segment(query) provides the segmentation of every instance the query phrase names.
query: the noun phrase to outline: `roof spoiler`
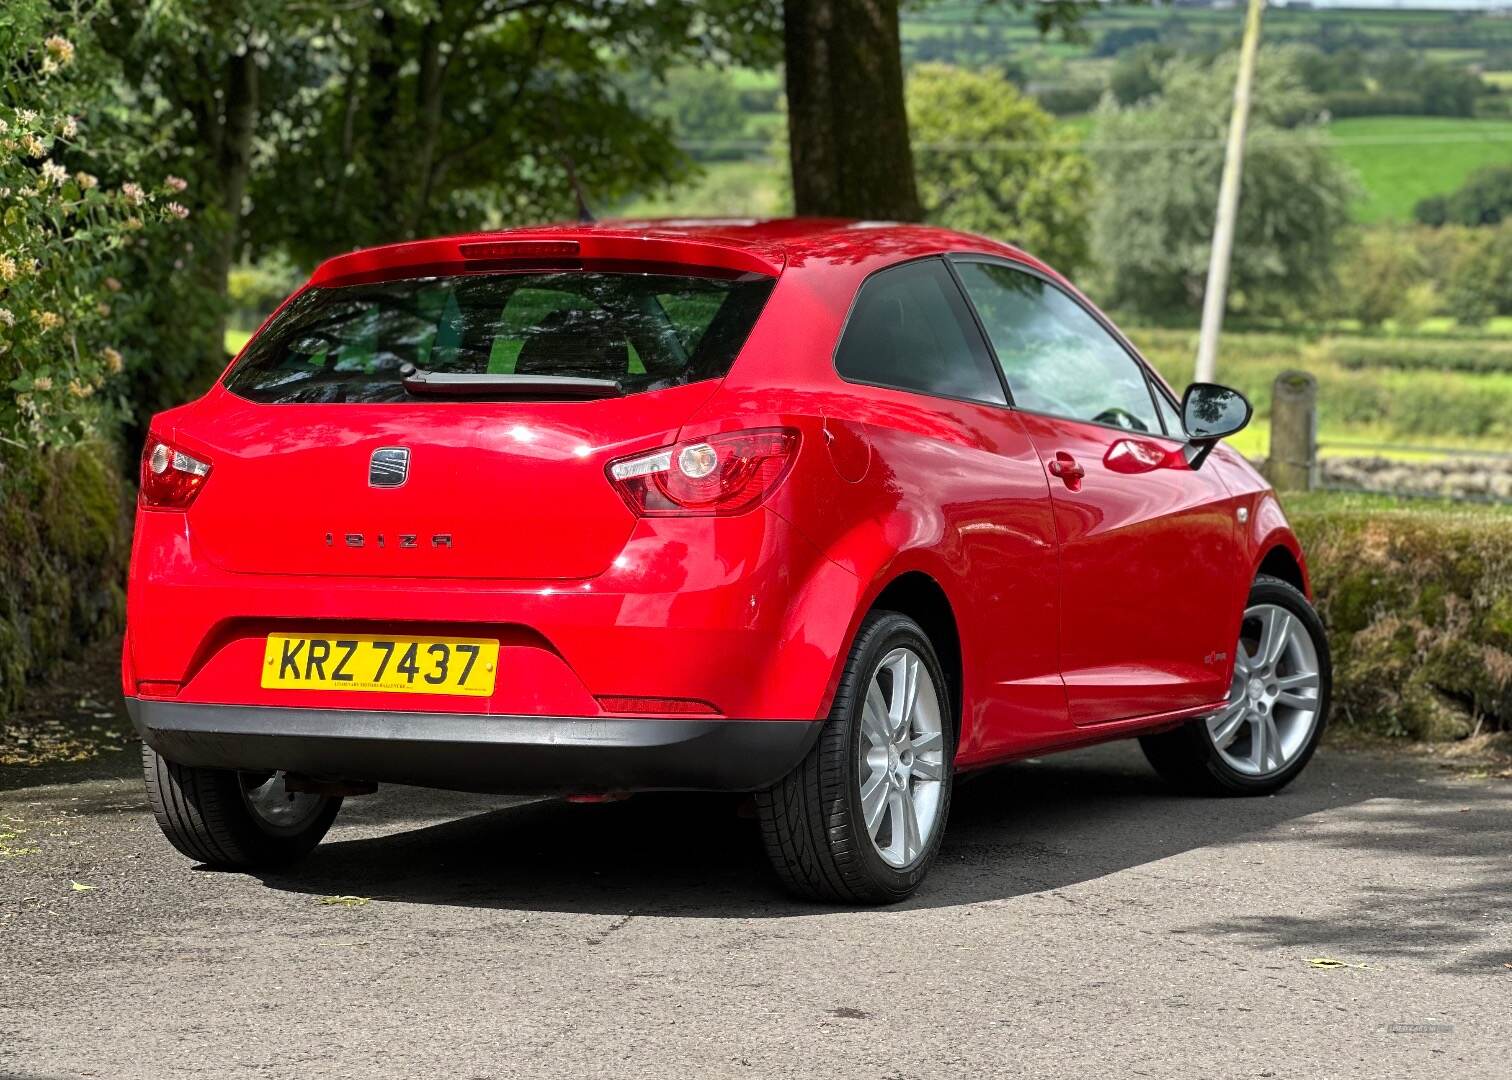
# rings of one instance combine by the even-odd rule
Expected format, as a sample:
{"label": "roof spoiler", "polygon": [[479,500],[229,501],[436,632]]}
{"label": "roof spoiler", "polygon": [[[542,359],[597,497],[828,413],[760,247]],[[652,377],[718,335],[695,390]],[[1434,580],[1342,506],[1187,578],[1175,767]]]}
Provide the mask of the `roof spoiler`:
{"label": "roof spoiler", "polygon": [[536,230],[508,233],[484,233],[401,243],[357,251],[329,259],[318,267],[309,281],[312,286],[336,286],[409,277],[510,270],[562,270],[634,266],[683,269],[696,273],[777,276],[786,264],[781,249],[766,245],[600,229],[576,230],[565,227],[559,230]]}

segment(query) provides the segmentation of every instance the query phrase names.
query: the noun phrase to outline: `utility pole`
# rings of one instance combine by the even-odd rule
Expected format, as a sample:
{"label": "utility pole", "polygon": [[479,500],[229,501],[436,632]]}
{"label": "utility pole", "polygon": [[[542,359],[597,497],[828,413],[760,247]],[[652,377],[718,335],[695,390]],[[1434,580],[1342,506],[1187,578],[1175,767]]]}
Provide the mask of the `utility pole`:
{"label": "utility pole", "polygon": [[1249,0],[1241,50],[1214,230],[1194,379],[1199,382],[1213,382],[1216,366],[1218,341],[1226,306],[1226,297],[1241,183],[1251,92],[1264,0]]}

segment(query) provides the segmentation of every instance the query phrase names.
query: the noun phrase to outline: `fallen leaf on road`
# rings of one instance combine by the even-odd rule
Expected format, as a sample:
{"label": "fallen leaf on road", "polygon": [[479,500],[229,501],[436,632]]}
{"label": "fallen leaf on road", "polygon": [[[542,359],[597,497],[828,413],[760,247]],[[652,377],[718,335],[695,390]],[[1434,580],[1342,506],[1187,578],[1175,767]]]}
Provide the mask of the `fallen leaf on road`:
{"label": "fallen leaf on road", "polygon": [[361,947],[365,946],[369,943],[365,941],[339,941],[335,942],[319,942],[315,943],[317,947]]}
{"label": "fallen leaf on road", "polygon": [[94,890],[98,886],[81,883],[77,881],[70,881],[71,890],[78,892],[84,892]]}
{"label": "fallen leaf on road", "polygon": [[365,906],[370,903],[370,898],[366,897],[350,895],[339,895],[319,898],[320,905],[332,906],[355,907]]}
{"label": "fallen leaf on road", "polygon": [[1355,968],[1366,968],[1365,964],[1352,964],[1330,957],[1307,958],[1306,963],[1315,968],[1320,969]]}

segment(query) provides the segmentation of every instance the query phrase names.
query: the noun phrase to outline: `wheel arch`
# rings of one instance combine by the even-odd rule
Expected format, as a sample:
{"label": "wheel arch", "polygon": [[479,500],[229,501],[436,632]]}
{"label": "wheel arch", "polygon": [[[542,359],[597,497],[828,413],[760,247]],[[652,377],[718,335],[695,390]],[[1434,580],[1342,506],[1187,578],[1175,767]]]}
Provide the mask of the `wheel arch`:
{"label": "wheel arch", "polygon": [[1296,588],[1305,595],[1311,596],[1307,577],[1300,559],[1284,544],[1277,543],[1268,550],[1259,562],[1256,571],[1257,575],[1268,575],[1284,581]]}
{"label": "wheel arch", "polygon": [[1274,493],[1268,490],[1257,499],[1248,532],[1249,549],[1253,559],[1253,575],[1269,574],[1287,582],[1297,588],[1311,601],[1313,597],[1307,562],[1301,546]]}
{"label": "wheel arch", "polygon": [[854,613],[825,696],[824,705],[826,713],[832,704],[841,674],[863,620],[874,610],[891,610],[907,616],[920,625],[934,647],[946,680],[956,744],[960,745],[966,697],[965,665],[958,613],[959,607],[943,583],[949,577],[938,567],[930,566],[924,552],[915,550],[912,557],[901,557],[875,577]]}

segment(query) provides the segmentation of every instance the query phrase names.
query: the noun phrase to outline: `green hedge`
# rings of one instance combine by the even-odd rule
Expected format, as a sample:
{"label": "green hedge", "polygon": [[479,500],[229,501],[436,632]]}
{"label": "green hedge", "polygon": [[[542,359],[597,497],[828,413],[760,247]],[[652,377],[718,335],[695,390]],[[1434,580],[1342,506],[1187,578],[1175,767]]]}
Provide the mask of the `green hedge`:
{"label": "green hedge", "polygon": [[1512,514],[1417,510],[1321,510],[1292,511],[1292,520],[1307,553],[1315,592],[1331,639],[1335,669],[1334,723],[1372,733],[1424,739],[1457,739],[1475,730],[1512,730]]}
{"label": "green hedge", "polygon": [[1336,338],[1327,342],[1323,354],[1327,360],[1347,369],[1441,370],[1473,373],[1512,372],[1512,342],[1500,340],[1450,339],[1439,341],[1417,338],[1404,339]]}
{"label": "green hedge", "polygon": [[129,486],[123,481],[115,448],[102,444],[86,444],[59,451],[20,450],[0,444],[0,641],[0,722],[20,703],[27,682],[47,675],[62,658],[77,654],[82,647],[120,631],[124,617],[124,576],[130,547]]}

